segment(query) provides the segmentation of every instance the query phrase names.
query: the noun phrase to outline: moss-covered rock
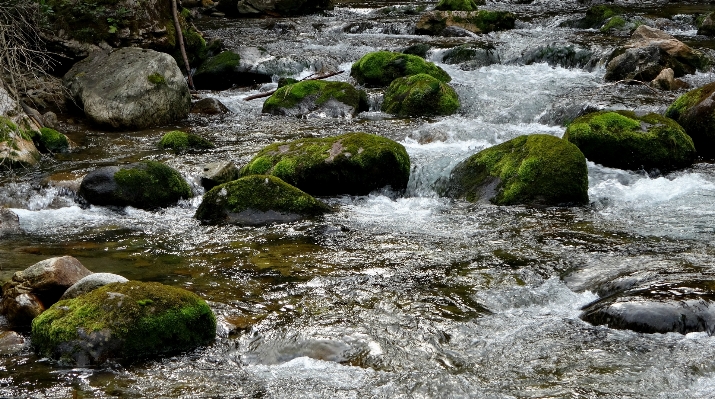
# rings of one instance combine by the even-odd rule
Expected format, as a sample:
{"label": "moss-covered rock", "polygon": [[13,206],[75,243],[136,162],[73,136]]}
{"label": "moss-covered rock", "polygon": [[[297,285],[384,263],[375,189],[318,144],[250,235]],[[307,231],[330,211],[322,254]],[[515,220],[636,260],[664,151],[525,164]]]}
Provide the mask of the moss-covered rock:
{"label": "moss-covered rock", "polygon": [[230,51],[225,51],[208,59],[200,65],[193,77],[194,84],[198,89],[217,90],[225,90],[240,82],[240,72],[238,71],[241,61],[240,55]]}
{"label": "moss-covered rock", "polygon": [[312,195],[364,195],[382,187],[390,186],[395,190],[404,190],[408,183],[410,171],[410,162],[408,154],[402,145],[386,138],[359,132],[324,138],[307,138],[285,143],[276,143],[263,148],[241,171],[241,175],[266,174],[274,175]]}
{"label": "moss-covered rock", "polygon": [[440,0],[435,9],[442,11],[477,11],[479,5],[483,5],[486,3],[485,0]]}
{"label": "moss-covered rock", "polygon": [[22,127],[12,121],[10,118],[0,115],[0,168],[4,169],[18,167],[26,167],[34,165],[39,161],[40,155],[31,138],[31,131],[29,126]]}
{"label": "moss-covered rock", "polygon": [[280,88],[265,101],[262,112],[275,115],[294,116],[305,116],[310,114],[323,115],[331,117],[350,117],[355,116],[360,112],[368,109],[367,97],[365,92],[357,89],[348,83],[342,82],[315,80],[306,80]]}
{"label": "moss-covered rock", "polygon": [[143,161],[127,165],[102,167],[91,172],[84,177],[80,186],[79,194],[91,204],[98,205],[131,206],[143,209],[151,209],[171,205],[183,198],[188,198],[192,196],[192,191],[179,172],[161,163],[153,161]]}
{"label": "moss-covered rock", "polygon": [[131,281],[124,283],[112,283],[73,299],[63,300],[55,304],[32,322],[32,344],[39,355],[61,360],[66,363],[80,365],[100,364],[109,359],[127,359],[140,358],[189,350],[201,345],[209,344],[215,339],[216,329],[215,316],[205,301],[189,291],[160,284]]}
{"label": "moss-covered rock", "polygon": [[180,131],[172,131],[167,133],[163,136],[158,144],[159,148],[173,150],[177,152],[192,150],[210,149],[215,147],[214,144],[203,138],[194,134],[192,134]]}
{"label": "moss-covered rock", "polygon": [[615,17],[620,17],[625,11],[622,7],[611,5],[599,4],[601,5],[594,5],[587,10],[585,17],[577,22],[575,27],[584,28],[601,28],[606,21]]}
{"label": "moss-covered rock", "polygon": [[422,15],[417,23],[415,33],[429,35],[440,35],[447,27],[458,27],[478,34],[504,30],[513,29],[515,25],[516,17],[512,12],[502,11],[478,10],[480,11],[435,11],[427,12]]}
{"label": "moss-covered rock", "polygon": [[715,158],[715,81],[699,88],[690,91],[677,98],[675,102],[667,109],[665,116],[674,120],[684,128],[686,132],[692,139],[699,156],[709,159]]}
{"label": "moss-covered rock", "polygon": [[39,132],[34,130],[31,134],[33,142],[38,149],[42,152],[58,153],[70,151],[70,141],[64,134],[60,133],[53,129],[49,128],[41,128]]}
{"label": "moss-covered rock", "polygon": [[328,206],[306,193],[274,176],[260,175],[251,175],[214,187],[205,194],[202,202],[196,212],[195,217],[205,223],[213,224],[222,223],[228,223],[246,225],[258,225],[279,222],[291,222],[307,217],[319,215],[331,210]]}
{"label": "moss-covered rock", "polygon": [[454,89],[429,75],[419,74],[406,77],[395,79],[386,90],[381,111],[399,116],[417,116],[450,115],[456,112],[460,106],[460,102]]}
{"label": "moss-covered rock", "polygon": [[434,64],[414,55],[405,54],[386,51],[380,51],[367,54],[352,65],[351,71],[351,75],[359,83],[367,86],[378,87],[383,87],[388,85],[397,78],[412,75],[424,73],[446,83],[452,79],[444,70]]}
{"label": "moss-covered rock", "polygon": [[463,199],[471,202],[489,200],[496,205],[512,205],[519,204],[542,205],[583,204],[588,203],[588,175],[585,157],[577,147],[566,141],[553,136],[541,134],[516,137],[504,143],[485,149],[461,162],[451,173],[445,192],[448,197]]}
{"label": "moss-covered rock", "polygon": [[567,128],[564,139],[576,145],[590,161],[610,167],[625,169],[654,169],[669,170],[690,166],[695,158],[695,148],[692,140],[674,120],[655,114],[650,114],[640,117],[629,111],[602,111],[578,117]]}
{"label": "moss-covered rock", "polygon": [[715,36],[715,13],[711,13],[702,16],[699,19],[698,17],[699,23],[697,24],[698,28],[697,34],[700,35],[711,36]]}

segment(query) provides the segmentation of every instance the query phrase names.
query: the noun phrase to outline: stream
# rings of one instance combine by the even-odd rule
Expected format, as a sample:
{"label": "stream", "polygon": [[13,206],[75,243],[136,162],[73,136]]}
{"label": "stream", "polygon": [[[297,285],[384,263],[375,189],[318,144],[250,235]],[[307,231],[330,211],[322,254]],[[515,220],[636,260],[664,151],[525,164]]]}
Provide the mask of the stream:
{"label": "stream", "polygon": [[[440,198],[434,190],[458,162],[479,151],[521,135],[541,133],[562,137],[564,125],[584,111],[608,108],[663,113],[680,92],[654,91],[644,86],[603,83],[605,57],[629,36],[559,26],[583,16],[587,6],[575,0],[489,1],[487,8],[513,11],[518,17],[516,29],[472,37],[443,38],[413,35],[421,6],[434,7],[434,2],[341,0],[332,11],[294,18],[238,19],[199,18],[196,23],[206,36],[222,38],[228,49],[255,45],[276,58],[265,66],[279,75],[300,78],[322,71],[346,70],[329,80],[350,81],[349,66],[368,52],[425,43],[432,46],[426,57],[449,73],[463,106],[451,117],[399,119],[380,112],[381,91],[369,89],[371,110],[351,119],[315,118],[301,119],[261,114],[262,100],[243,101],[244,97],[276,88],[277,83],[200,94],[218,98],[233,112],[218,116],[192,115],[180,124],[136,132],[98,131],[79,118],[61,120],[61,130],[80,146],[73,152],[44,158],[38,168],[0,173],[0,202],[18,215],[24,233],[0,239],[0,280],[48,257],[72,255],[94,272],[112,272],[133,280],[154,281],[187,289],[207,300],[220,321],[214,344],[172,357],[87,368],[66,367],[34,355],[29,345],[0,355],[0,397],[65,398],[155,397],[169,398],[712,398],[715,394],[715,338],[704,333],[645,334],[591,325],[579,318],[582,307],[598,299],[594,285],[631,272],[715,274],[715,164],[703,163],[669,174],[623,171],[588,162],[590,205],[568,208],[499,207]],[[403,143],[412,161],[410,180],[406,193],[379,191],[367,195],[323,198],[339,211],[314,219],[262,227],[204,226],[192,217],[204,194],[198,180],[204,163],[229,160],[241,167],[266,144],[303,137],[322,137],[363,130]],[[98,167],[143,159],[159,160],[179,170],[191,185],[196,197],[157,211],[86,206],[75,193],[83,175]],[[715,11],[715,5],[631,0],[631,11],[695,48],[708,52],[715,44],[696,34],[693,14]],[[216,148],[202,153],[173,154],[155,148],[163,133],[180,128],[216,142]],[[578,67],[529,61],[529,51],[546,45],[579,48],[588,54],[588,61]],[[486,58],[453,64],[443,62],[450,49],[463,45],[490,48]],[[695,88],[715,80],[715,74],[700,72],[683,78]]]}

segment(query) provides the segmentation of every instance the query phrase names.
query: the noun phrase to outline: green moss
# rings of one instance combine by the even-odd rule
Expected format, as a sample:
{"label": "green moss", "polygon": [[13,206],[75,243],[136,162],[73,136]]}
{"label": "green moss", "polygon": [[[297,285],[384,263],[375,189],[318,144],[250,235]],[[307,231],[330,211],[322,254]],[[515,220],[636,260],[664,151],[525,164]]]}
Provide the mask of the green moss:
{"label": "green moss", "polygon": [[382,106],[384,112],[402,116],[449,115],[457,111],[460,106],[460,102],[454,89],[429,75],[423,74],[419,74],[396,79],[389,85]]}
{"label": "green moss", "polygon": [[33,132],[31,135],[32,140],[37,148],[41,151],[54,153],[61,152],[67,152],[69,149],[69,140],[65,135],[49,128],[43,128],[38,132]]}
{"label": "green moss", "polygon": [[633,112],[623,111],[612,112],[602,111],[579,117],[570,124],[563,138],[577,145],[588,159],[605,166],[626,169],[655,168],[666,170],[688,166],[695,160],[695,148],[692,140],[675,121],[655,114],[649,114],[642,117],[636,116]]}
{"label": "green moss", "polygon": [[196,212],[195,217],[206,223],[219,223],[230,218],[231,213],[236,214],[248,210],[252,210],[264,212],[273,211],[288,214],[297,214],[306,216],[322,214],[329,211],[328,207],[308,194],[274,176],[260,175],[251,175],[214,187],[205,194],[202,202]]}
{"label": "green moss", "polygon": [[585,158],[577,147],[565,141],[549,135],[536,134],[536,135],[521,136],[477,153],[459,164],[452,172],[446,192],[448,196],[474,201],[491,197],[491,202],[500,205],[528,204],[539,205],[581,204],[588,203],[588,175]]}
{"label": "green moss", "polygon": [[166,84],[166,82],[164,76],[159,73],[151,73],[147,78],[149,82],[156,85],[165,84]]}
{"label": "green moss", "polygon": [[364,91],[358,90],[348,83],[342,82],[315,80],[306,80],[280,88],[264,102],[263,109],[263,113],[281,114],[283,109],[290,109],[307,99],[311,99],[315,106],[319,106],[332,99],[355,108],[356,113],[367,108],[367,99]]}
{"label": "green moss", "polygon": [[674,120],[683,127],[685,131],[692,139],[699,155],[709,159],[715,157],[715,107],[710,99],[712,98],[715,91],[715,81],[699,88],[690,91],[677,98],[673,104],[667,109],[665,116]]}
{"label": "green moss", "polygon": [[388,185],[397,190],[405,189],[409,180],[410,168],[410,160],[403,146],[391,140],[378,136],[357,132],[334,137],[301,139],[287,143],[275,143],[264,148],[241,170],[240,175],[265,174],[274,175],[308,193],[315,195],[335,195],[346,194],[363,195]]}
{"label": "green moss", "polygon": [[582,21],[582,27],[587,28],[599,28],[604,22],[610,18],[623,14],[626,11],[622,8],[617,6],[601,5],[596,5],[591,7],[587,10],[585,18]]}
{"label": "green moss", "polygon": [[[462,22],[468,22],[474,24],[482,33],[486,33],[508,29],[514,29],[516,17],[510,12],[502,11],[480,10],[474,15]],[[455,20],[459,20],[459,18],[455,18]]]}
{"label": "green moss", "polygon": [[417,56],[386,51],[378,51],[366,55],[352,65],[351,76],[356,79],[359,83],[369,86],[387,86],[395,79],[401,77],[423,73],[427,74],[445,83],[449,82],[451,78],[444,70],[432,63],[428,62]]}
{"label": "green moss", "polygon": [[145,283],[132,281],[125,283],[113,283],[76,298],[58,302],[32,321],[32,344],[40,355],[55,358],[74,358],[82,349],[82,335],[94,332],[109,331],[113,340],[119,343],[117,347],[110,348],[93,359],[93,363],[100,363],[109,358],[140,358],[153,355],[181,351],[212,342],[215,337],[216,320],[207,303],[189,291],[156,283]]}
{"label": "green moss", "polygon": [[209,149],[216,147],[211,142],[199,136],[180,131],[172,131],[165,134],[159,142],[158,147],[162,149],[170,149],[178,152],[190,150]]}
{"label": "green moss", "polygon": [[627,22],[623,17],[619,16],[615,16],[611,18],[601,27],[600,31],[603,32],[607,32],[614,29],[616,30],[625,28]]}
{"label": "green moss", "polygon": [[119,196],[125,199],[127,205],[147,209],[169,205],[174,203],[181,198],[190,198],[192,194],[191,189],[181,175],[175,170],[161,163],[153,161],[144,161],[133,165],[133,167],[121,169],[114,174],[114,179],[118,186]]}
{"label": "green moss", "polygon": [[206,60],[197,70],[196,74],[208,73],[217,74],[232,72],[240,65],[240,55],[237,54],[230,51],[225,51],[217,55]]}
{"label": "green moss", "polygon": [[[440,0],[440,1],[435,8],[436,10],[445,11],[477,11],[478,5],[475,0]],[[484,0],[480,3],[484,5]]]}

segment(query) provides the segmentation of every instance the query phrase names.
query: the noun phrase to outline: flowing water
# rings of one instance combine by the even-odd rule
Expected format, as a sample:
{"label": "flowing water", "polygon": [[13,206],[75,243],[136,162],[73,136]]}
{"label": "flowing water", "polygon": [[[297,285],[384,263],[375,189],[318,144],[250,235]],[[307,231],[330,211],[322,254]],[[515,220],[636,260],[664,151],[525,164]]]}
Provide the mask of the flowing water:
{"label": "flowing water", "polygon": [[[0,354],[0,397],[165,397],[366,398],[371,397],[442,398],[712,398],[715,394],[715,338],[704,334],[643,334],[591,325],[579,319],[580,308],[598,298],[595,287],[618,276],[641,271],[714,275],[715,166],[705,162],[672,174],[621,171],[588,163],[590,205],[573,208],[502,207],[472,204],[440,198],[434,189],[459,161],[480,150],[523,134],[544,133],[561,137],[566,123],[587,109],[613,108],[662,113],[679,93],[655,92],[643,87],[604,84],[603,58],[627,37],[607,35],[595,31],[558,27],[562,22],[582,16],[586,6],[578,2],[549,0],[489,2],[490,7],[514,11],[520,19],[515,30],[469,38],[434,38],[412,35],[420,3],[343,1],[333,12],[286,19],[198,20],[199,27],[209,36],[222,37],[229,47],[258,46],[277,58],[265,65],[268,71],[301,78],[316,72],[343,69],[369,51],[427,43],[433,46],[427,56],[448,72],[463,104],[457,115],[430,119],[396,119],[379,112],[380,92],[370,91],[372,110],[353,119],[289,118],[261,115],[262,100],[242,101],[245,96],[274,88],[276,84],[211,93],[234,111],[227,116],[191,117],[181,125],[139,132],[120,133],[92,130],[77,120],[62,127],[80,147],[74,153],[45,158],[38,169],[5,172],[0,178],[0,202],[18,214],[24,233],[0,240],[1,280],[40,260],[65,254],[75,256],[92,271],[118,273],[130,279],[159,282],[188,289],[207,299],[220,320],[216,343],[170,358],[75,369],[36,357],[28,346]],[[338,211],[317,219],[262,227],[202,226],[192,217],[202,197],[198,177],[202,164],[223,159],[242,165],[267,143],[300,137],[333,135],[360,130],[392,138],[405,145],[413,164],[407,193],[375,192],[367,196],[326,198]],[[82,175],[99,166],[139,159],[161,160],[181,171],[194,188],[196,197],[156,212],[86,206],[74,194]],[[705,52],[710,43],[695,36],[693,13],[715,10],[715,6],[651,1],[632,11]],[[206,153],[175,155],[154,148],[162,134],[179,126],[215,141],[217,148]],[[589,51],[589,66],[583,68],[524,62],[528,50],[548,45],[574,46]],[[447,49],[470,43],[491,47],[489,63],[444,64]],[[685,78],[695,86],[715,80],[708,72]],[[350,81],[347,72],[331,79]]]}

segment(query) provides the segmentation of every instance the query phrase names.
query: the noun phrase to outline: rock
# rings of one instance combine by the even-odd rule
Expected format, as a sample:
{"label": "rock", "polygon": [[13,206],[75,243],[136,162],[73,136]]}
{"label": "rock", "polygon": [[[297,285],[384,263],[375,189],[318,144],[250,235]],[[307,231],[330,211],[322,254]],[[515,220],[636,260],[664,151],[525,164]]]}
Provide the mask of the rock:
{"label": "rock", "polygon": [[19,222],[19,217],[14,213],[8,209],[4,207],[0,207],[0,237],[10,234],[17,234],[22,232]]}
{"label": "rock", "polygon": [[692,140],[674,120],[655,114],[650,114],[640,117],[629,111],[601,111],[579,117],[570,124],[565,133],[564,139],[576,145],[590,161],[609,167],[634,170],[639,169],[651,170],[655,168],[666,171],[689,166],[694,162],[696,153]]}
{"label": "rock", "polygon": [[4,315],[12,325],[19,327],[28,327],[31,321],[48,307],[58,301],[67,289],[82,278],[92,273],[77,260],[70,256],[47,259],[14,274],[11,280],[3,285],[3,295],[0,301],[0,314]]}
{"label": "rock", "polygon": [[665,32],[641,24],[634,32],[628,44],[616,50],[607,65],[607,71],[605,77],[606,81],[616,81],[628,79],[633,79],[645,82],[649,82],[655,79],[663,69],[672,68],[676,77],[694,73],[699,68],[703,68],[709,62],[703,54],[694,50]]}
{"label": "rock", "polygon": [[217,185],[229,182],[239,178],[239,171],[233,163],[229,161],[223,161],[221,162],[217,162],[206,164],[203,169],[200,179],[201,179],[201,184],[205,190],[209,190]]}
{"label": "rock", "polygon": [[190,113],[193,113],[210,115],[223,114],[231,112],[222,102],[215,98],[203,98],[192,105]]}
{"label": "rock", "polygon": [[215,339],[216,319],[206,302],[189,291],[156,283],[131,281],[124,283],[112,283],[75,298],[58,302],[33,321],[31,339],[36,352],[41,356],[58,359],[65,363],[81,366],[101,364],[110,359],[135,359],[189,350],[201,345],[209,344]]}
{"label": "rock", "polygon": [[42,128],[38,131],[33,131],[31,135],[34,144],[39,151],[45,153],[62,153],[69,152],[71,148],[71,142],[64,134],[60,133],[53,129],[49,128]]}
{"label": "rock", "polygon": [[514,13],[503,11],[496,11],[481,10],[477,11],[433,11],[427,12],[422,15],[417,23],[415,34],[436,35],[443,31],[445,28],[454,26],[479,34],[511,29],[514,28],[516,19]]}
{"label": "rock", "polygon": [[341,117],[354,117],[360,112],[368,109],[367,97],[365,92],[357,89],[348,83],[342,82],[315,80],[307,80],[280,88],[264,102],[262,112],[277,115],[301,117],[312,116]]}
{"label": "rock", "polygon": [[197,135],[179,131],[171,131],[164,135],[158,144],[159,149],[169,149],[177,152],[181,152],[191,150],[197,150],[210,149],[215,147],[215,145],[207,140]]}
{"label": "rock", "polygon": [[690,91],[679,97],[666,111],[665,116],[674,120],[684,128],[686,132],[692,139],[699,156],[709,159],[715,159],[715,81],[699,88]]}
{"label": "rock", "polygon": [[258,175],[251,175],[214,187],[205,194],[202,202],[196,212],[195,217],[204,223],[212,224],[225,223],[244,225],[261,225],[278,222],[292,222],[308,217],[322,214],[331,210],[325,204],[306,193],[274,176]]}
{"label": "rock", "polygon": [[428,52],[431,48],[430,44],[423,43],[419,43],[407,47],[400,50],[399,52],[405,54],[413,55],[418,56],[423,59],[426,58]]}
{"label": "rock", "polygon": [[187,117],[191,104],[191,98],[187,84],[174,59],[169,55],[151,50],[144,50],[136,48],[123,48],[109,53],[96,52],[86,59],[76,64],[64,77],[64,82],[71,96],[84,110],[88,118],[96,124],[117,129],[140,129],[169,123]]}
{"label": "rock", "polygon": [[278,16],[292,16],[309,14],[324,10],[328,10],[333,8],[332,0],[293,0],[289,1],[281,0],[225,0],[218,3],[218,9],[231,16],[259,16],[263,15]]}
{"label": "rock", "polygon": [[351,77],[355,78],[358,83],[366,86],[375,87],[383,87],[388,85],[395,79],[401,77],[422,73],[428,74],[445,83],[449,82],[451,78],[444,70],[434,64],[423,59],[417,56],[386,51],[378,51],[376,52],[368,53],[352,65],[351,72]]}
{"label": "rock", "polygon": [[59,300],[72,299],[95,290],[106,285],[113,283],[127,283],[129,280],[120,275],[109,273],[94,273],[84,277],[67,289]]}
{"label": "rock", "polygon": [[602,27],[607,20],[622,15],[625,11],[622,7],[611,5],[598,4],[591,7],[587,10],[584,18],[574,21],[570,21],[564,24],[564,25],[576,28],[587,29],[597,29]]}
{"label": "rock", "polygon": [[18,167],[28,167],[36,164],[41,157],[39,152],[34,145],[30,137],[31,132],[40,128],[23,112],[20,106],[8,93],[0,83],[0,167],[7,169]]}
{"label": "rock", "polygon": [[52,129],[56,129],[59,124],[59,122],[57,116],[54,112],[50,111],[49,111],[42,115],[42,120],[45,126]]}
{"label": "rock", "polygon": [[91,172],[84,177],[80,186],[79,193],[88,203],[96,205],[132,206],[141,209],[151,209],[175,204],[179,199],[192,197],[192,191],[179,172],[161,163],[153,161],[143,161],[126,165],[102,167]]}
{"label": "rock", "polygon": [[25,338],[21,335],[15,332],[11,331],[0,331],[0,355],[10,355],[18,353],[23,350],[26,344]]}
{"label": "rock", "polygon": [[578,47],[571,44],[558,43],[554,43],[528,50],[520,57],[515,62],[526,65],[545,62],[552,66],[560,66],[566,68],[584,68],[588,70],[592,69],[598,62],[598,57],[594,57],[594,53],[590,50]]}
{"label": "rock", "polygon": [[485,0],[440,0],[435,9],[441,11],[478,11],[478,5],[483,5],[486,3]]}
{"label": "rock", "polygon": [[277,88],[282,88],[282,87],[297,83],[300,81],[294,78],[280,77],[277,83],[278,84]]}
{"label": "rock", "polygon": [[399,116],[419,116],[450,115],[456,112],[460,106],[459,98],[454,90],[448,85],[426,74],[419,74],[395,79],[386,90],[381,111]]}
{"label": "rock", "polygon": [[391,186],[393,190],[403,190],[407,187],[410,171],[410,160],[404,147],[400,144],[389,139],[374,135],[358,132],[323,138],[305,138],[286,143],[274,143],[262,149],[241,171],[241,176],[271,174],[312,195],[320,196],[343,195],[364,195],[386,186]]}
{"label": "rock", "polygon": [[468,37],[475,38],[479,36],[474,33],[464,28],[455,26],[448,26],[438,33],[437,32],[436,36],[447,37]]}
{"label": "rock", "polygon": [[545,206],[571,204],[584,204],[588,202],[588,174],[585,157],[577,147],[566,141],[543,133],[518,137],[481,151],[458,164],[451,173],[444,193],[449,197],[466,200],[472,202],[488,200],[497,205],[512,205],[521,204]]}
{"label": "rock", "polygon": [[711,36],[715,36],[715,17],[714,19],[715,13],[711,13],[707,14],[698,28],[697,33],[699,35]]}
{"label": "rock", "polygon": [[673,90],[677,90],[689,87],[688,83],[685,82],[680,79],[675,79],[674,72],[671,68],[667,68],[662,70],[656,78],[650,82],[650,86],[656,88],[669,91]]}
{"label": "rock", "polygon": [[487,43],[480,44],[473,44],[461,45],[446,51],[443,56],[442,62],[446,64],[460,64],[460,69],[473,69],[500,63],[500,58],[494,47]]}
{"label": "rock", "polygon": [[193,77],[194,83],[198,89],[215,90],[225,90],[235,86],[248,86],[259,83],[267,83],[271,81],[271,76],[266,74],[257,73],[250,70],[255,64],[245,62],[241,62],[241,56],[231,51],[225,51],[217,55],[206,60],[197,70]]}

